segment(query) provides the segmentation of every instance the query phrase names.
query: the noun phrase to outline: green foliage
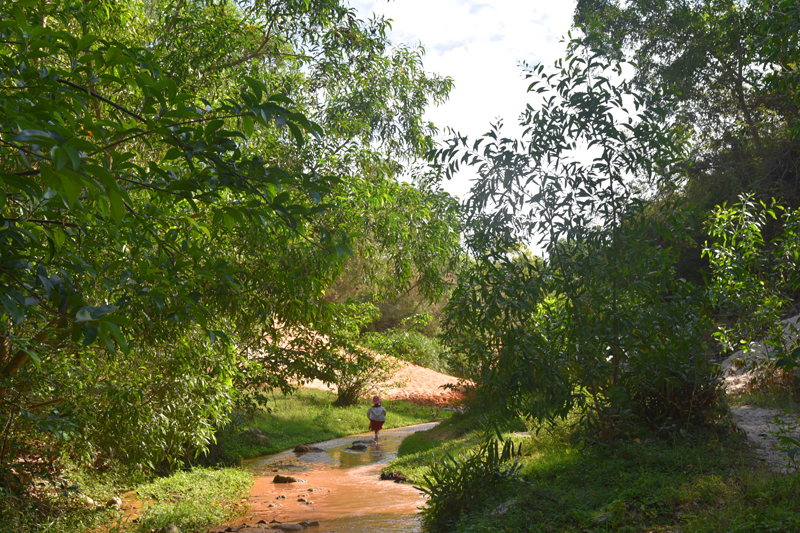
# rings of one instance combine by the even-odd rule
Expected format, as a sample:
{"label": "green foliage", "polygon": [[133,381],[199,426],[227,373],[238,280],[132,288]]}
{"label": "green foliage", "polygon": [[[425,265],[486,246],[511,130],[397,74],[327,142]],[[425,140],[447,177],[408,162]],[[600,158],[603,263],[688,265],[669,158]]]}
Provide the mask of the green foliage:
{"label": "green foliage", "polygon": [[[26,422],[64,438],[78,436],[86,447],[103,446],[113,455],[128,454],[133,462],[153,462],[174,455],[184,443],[202,447],[211,424],[225,421],[232,374],[236,372],[236,360],[224,346],[208,346],[206,339],[227,339],[224,324],[211,311],[209,298],[219,305],[246,286],[244,273],[226,260],[226,239],[220,229],[290,234],[323,207],[300,203],[291,196],[327,192],[330,181],[285,171],[243,152],[249,138],[229,127],[244,116],[268,130],[281,125],[286,139],[302,144],[307,133],[319,137],[321,129],[295,110],[292,101],[254,80],[213,105],[163,76],[153,52],[115,40],[113,25],[94,4],[4,4],[2,33],[13,45],[2,49],[2,83],[15,89],[3,92],[2,176],[4,182],[1,299],[3,305],[0,368],[0,396],[4,401],[4,432],[17,433]],[[20,417],[16,415],[54,405],[59,405],[51,414]],[[15,453],[4,447],[1,462]],[[141,431],[142,448],[135,448]]]}
{"label": "green foliage", "polygon": [[[480,532],[501,529],[508,531],[537,531],[564,530],[569,531],[632,532],[664,529],[691,532],[736,531],[774,531],[791,530],[797,527],[797,504],[792,495],[797,486],[797,476],[782,477],[751,467],[752,453],[740,438],[709,432],[679,444],[659,440],[621,445],[619,452],[610,458],[584,453],[547,436],[535,438],[531,443],[534,459],[523,464],[522,475],[529,484],[514,493],[494,494],[494,501],[516,499],[516,503],[503,517],[465,516],[453,530],[461,532]],[[536,453],[542,440],[555,440],[546,444],[544,454]]]}
{"label": "green foliage", "polygon": [[334,330],[334,336],[330,341],[330,349],[343,353],[344,358],[331,369],[334,378],[328,382],[336,384],[338,395],[335,404],[339,406],[348,406],[356,404],[369,390],[377,390],[386,385],[399,369],[399,363],[394,360],[366,350],[357,343],[364,327],[378,316],[378,309],[370,303],[363,304],[350,302],[339,306],[344,310],[340,314]]}
{"label": "green foliage", "polygon": [[660,2],[634,1],[630,2],[581,0],[576,8],[574,21],[583,27],[595,46],[611,58],[626,57],[636,65],[635,77],[637,85],[658,91],[656,97],[671,101],[681,115],[679,120],[696,129],[697,136],[704,139],[719,138],[725,133],[744,134],[754,141],[760,140],[760,129],[771,121],[763,98],[759,99],[756,88],[762,84],[764,73],[759,67],[759,26],[763,17],[761,2],[724,0],[717,2],[664,0]]}
{"label": "green foliage", "polygon": [[[684,235],[691,219],[678,201],[654,206],[641,190],[667,190],[682,160],[684,133],[664,122],[666,111],[653,103],[654,97],[622,78],[623,66],[591,50],[559,60],[552,74],[541,65],[529,68],[530,91],[541,97],[540,107],[529,106],[522,118],[523,140],[504,139],[499,125],[471,146],[458,137],[435,155],[450,173],[466,162],[480,173],[465,204],[466,241],[476,262],[462,274],[450,301],[446,336],[455,350],[466,354],[473,377],[485,398],[509,417],[519,415],[553,421],[579,409],[586,436],[593,441],[613,442],[615,433],[631,431],[639,424],[676,430],[708,411],[717,398],[718,379],[701,339],[707,324],[702,312],[703,294],[675,276],[675,255],[671,246]],[[544,259],[516,252],[529,239],[544,247]],[[586,162],[584,148],[593,158]]]}
{"label": "green foliage", "polygon": [[[0,31],[6,44],[0,53],[2,139],[0,143],[0,177],[5,193],[0,200],[0,392],[3,435],[0,464],[11,460],[39,430],[89,457],[99,452],[146,467],[205,448],[214,426],[225,424],[239,388],[270,386],[289,390],[301,379],[334,379],[332,368],[351,364],[337,348],[347,341],[333,337],[348,312],[324,299],[350,255],[386,259],[394,266],[394,286],[400,291],[418,281],[429,295],[442,293],[442,274],[458,247],[452,198],[434,187],[420,188],[396,182],[395,176],[429,146],[434,127],[420,118],[428,103],[446,98],[451,81],[422,71],[422,50],[391,46],[386,37],[387,20],[362,21],[339,1],[247,3],[128,2],[123,5],[61,0],[47,3],[5,2],[0,9]],[[362,232],[351,232],[358,220],[372,221]]]}
{"label": "green foliage", "polygon": [[[798,70],[798,60],[800,60],[800,41],[798,37],[798,21],[800,21],[800,7],[797,3],[786,0],[762,3],[764,15],[759,34],[763,37],[759,43],[764,58],[771,63],[772,68],[768,71],[766,80],[769,87],[783,93],[795,109],[800,105],[800,70]],[[796,136],[800,126],[796,112],[788,118],[792,134]]]}
{"label": "green foliage", "polygon": [[137,497],[155,500],[168,500],[177,494],[182,499],[211,497],[221,499],[231,499],[239,497],[252,483],[250,474],[244,471],[233,469],[211,469],[196,467],[190,470],[179,471],[168,477],[159,478],[151,482],[140,485],[136,488]]}
{"label": "green foliage", "polygon": [[[472,506],[464,511],[447,530],[461,533],[579,531],[618,532],[661,531],[710,532],[721,531],[790,531],[798,527],[797,475],[782,476],[756,466],[757,455],[740,434],[734,432],[724,423],[690,431],[687,438],[673,440],[644,436],[638,441],[620,442],[613,455],[600,448],[588,449],[571,444],[569,424],[563,423],[513,438],[522,444],[520,482],[482,492]],[[424,455],[429,458],[431,451],[439,458],[455,441],[463,455],[474,453],[481,445],[481,440],[423,440],[425,433],[415,435],[416,447],[424,443],[427,450]],[[386,469],[404,471],[402,462],[416,456],[410,453],[392,462]]]}
{"label": "green foliage", "polygon": [[489,439],[469,455],[456,458],[445,450],[444,456],[432,462],[428,475],[424,476],[421,489],[428,497],[423,513],[423,519],[427,527],[433,531],[448,531],[453,522],[466,510],[476,511],[486,492],[502,489],[516,481],[521,467],[518,459],[511,464],[506,464],[520,454],[521,444],[515,451],[514,444],[510,439],[504,442],[501,449],[498,439]]}
{"label": "green foliage", "polygon": [[[785,417],[775,416],[772,422],[775,426],[775,430],[770,432],[777,441],[776,448],[786,455],[788,460],[787,470],[792,471],[796,473],[800,472],[800,440],[797,436],[800,425],[796,421],[791,418],[794,414],[790,409],[784,412]],[[797,349],[798,353],[800,353],[800,348]]]}
{"label": "green foliage", "polygon": [[592,44],[610,58],[625,57],[637,66],[632,74],[637,84],[653,92],[670,110],[669,119],[684,128],[693,140],[685,168],[688,187],[680,194],[705,209],[710,209],[725,202],[733,203],[742,193],[754,193],[758,198],[781,197],[792,207],[798,206],[797,126],[798,108],[797,73],[797,5],[790,1],[659,1],[580,0],[576,8],[574,21],[587,35]]}
{"label": "green foliage", "polygon": [[[775,358],[784,360],[780,365],[791,367],[790,355],[796,347],[796,332],[790,324],[782,325],[780,320],[800,285],[800,210],[791,211],[776,203],[768,206],[764,203],[756,204],[750,196],[743,196],[738,204],[729,207],[724,205],[717,208],[708,220],[708,231],[711,238],[704,252],[709,258],[713,277],[710,289],[714,302],[721,311],[721,321],[716,336],[726,350],[744,348],[749,351],[751,343],[764,336],[771,355],[765,362],[771,364]],[[778,222],[780,228],[771,230],[772,239],[767,236],[767,223],[769,219]]]}

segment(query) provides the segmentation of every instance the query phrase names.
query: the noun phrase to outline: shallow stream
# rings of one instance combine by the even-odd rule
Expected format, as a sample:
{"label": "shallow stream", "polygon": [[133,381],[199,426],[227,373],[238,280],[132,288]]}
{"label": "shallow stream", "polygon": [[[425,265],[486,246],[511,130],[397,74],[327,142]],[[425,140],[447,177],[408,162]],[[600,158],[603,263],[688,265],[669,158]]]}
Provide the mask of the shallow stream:
{"label": "shallow stream", "polygon": [[[418,515],[419,508],[424,502],[421,493],[410,485],[379,480],[380,471],[388,462],[396,457],[400,442],[410,434],[432,428],[434,423],[382,431],[379,444],[370,444],[366,450],[349,449],[355,441],[371,441],[372,434],[357,435],[323,442],[314,445],[324,451],[301,454],[289,451],[246,461],[243,466],[253,472],[255,477],[250,499],[251,507],[249,513],[236,522],[252,524],[260,520],[296,523],[303,520],[318,521],[321,527],[318,532],[355,533],[380,532],[419,532],[421,527]],[[287,475],[302,479],[304,483],[272,483],[276,474]]]}

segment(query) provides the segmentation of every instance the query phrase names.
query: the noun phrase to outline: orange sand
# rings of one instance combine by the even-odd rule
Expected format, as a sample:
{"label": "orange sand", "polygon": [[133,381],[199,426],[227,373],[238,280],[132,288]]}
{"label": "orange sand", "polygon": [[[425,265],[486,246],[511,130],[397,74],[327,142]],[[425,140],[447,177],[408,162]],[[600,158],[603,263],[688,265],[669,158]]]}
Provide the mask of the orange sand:
{"label": "orange sand", "polygon": [[[405,362],[401,362],[401,369],[391,378],[391,382],[405,383],[405,387],[393,387],[379,391],[371,390],[367,396],[371,398],[373,394],[379,393],[382,399],[393,400],[402,400],[435,407],[440,407],[462,403],[466,396],[464,388],[460,387],[456,390],[441,388],[445,385],[452,385],[457,386],[459,382],[457,378],[445,375],[429,369]],[[312,388],[336,391],[336,387],[317,380],[304,384],[304,388]]]}

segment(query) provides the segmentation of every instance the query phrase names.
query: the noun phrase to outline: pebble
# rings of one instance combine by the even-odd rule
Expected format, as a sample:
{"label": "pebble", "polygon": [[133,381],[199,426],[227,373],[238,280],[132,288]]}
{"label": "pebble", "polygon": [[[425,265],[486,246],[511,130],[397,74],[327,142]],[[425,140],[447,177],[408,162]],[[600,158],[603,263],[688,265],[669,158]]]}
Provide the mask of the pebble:
{"label": "pebble", "polygon": [[[273,520],[268,523],[263,519],[254,524],[246,524],[239,526],[220,526],[210,529],[208,533],[263,533],[266,526],[273,530],[290,531],[301,531],[309,527],[320,527],[319,521],[312,521],[304,520],[296,524],[288,523],[282,523],[277,520]],[[174,533],[180,533],[175,528]]]}

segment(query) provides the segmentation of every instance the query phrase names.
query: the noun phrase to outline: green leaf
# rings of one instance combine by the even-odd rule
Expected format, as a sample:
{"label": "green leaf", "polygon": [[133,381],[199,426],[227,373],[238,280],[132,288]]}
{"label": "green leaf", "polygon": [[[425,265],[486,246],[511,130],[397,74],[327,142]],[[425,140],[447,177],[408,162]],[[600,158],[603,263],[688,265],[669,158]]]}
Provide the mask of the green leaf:
{"label": "green leaf", "polygon": [[16,136],[11,139],[12,142],[31,143],[35,143],[47,148],[51,147],[57,144],[57,140],[52,132],[48,132],[40,130],[26,129],[20,131]]}
{"label": "green leaf", "polygon": [[262,87],[263,89],[263,84],[257,80],[250,77],[245,76],[245,80],[246,84],[250,87],[254,94],[256,98],[256,103],[258,103],[262,100],[263,94]]}
{"label": "green leaf", "polygon": [[107,187],[107,195],[109,199],[112,215],[117,225],[121,224],[125,215],[126,209],[121,195],[116,187]]}
{"label": "green leaf", "polygon": [[302,132],[299,127],[294,124],[290,122],[286,124],[290,130],[292,135],[295,139],[299,149],[304,145],[304,137]]}
{"label": "green leaf", "polygon": [[82,327],[83,339],[83,345],[88,346],[92,344],[96,341],[98,333],[98,326],[87,323]]}
{"label": "green leaf", "polygon": [[20,309],[16,302],[8,296],[4,294],[0,294],[0,301],[8,314],[16,324],[21,324],[24,322],[25,316],[24,308]]}
{"label": "green leaf", "polygon": [[113,322],[102,322],[100,327],[107,327],[111,332],[114,338],[122,349],[123,353],[127,354],[129,352],[130,348],[120,330],[118,326]]}
{"label": "green leaf", "polygon": [[242,115],[242,120],[244,132],[247,137],[251,137],[253,133],[254,127],[254,120],[252,116],[248,115]]}
{"label": "green leaf", "polygon": [[64,173],[59,173],[58,177],[62,186],[62,189],[67,198],[67,204],[71,210],[74,206],[75,202],[81,193],[81,187],[72,180]]}
{"label": "green leaf", "polygon": [[17,6],[12,6],[12,13],[19,27],[24,30],[28,30],[30,27],[26,19],[24,12]]}
{"label": "green leaf", "polygon": [[81,308],[76,312],[75,322],[79,323],[88,322],[92,321],[93,319],[91,312],[86,308]]}

